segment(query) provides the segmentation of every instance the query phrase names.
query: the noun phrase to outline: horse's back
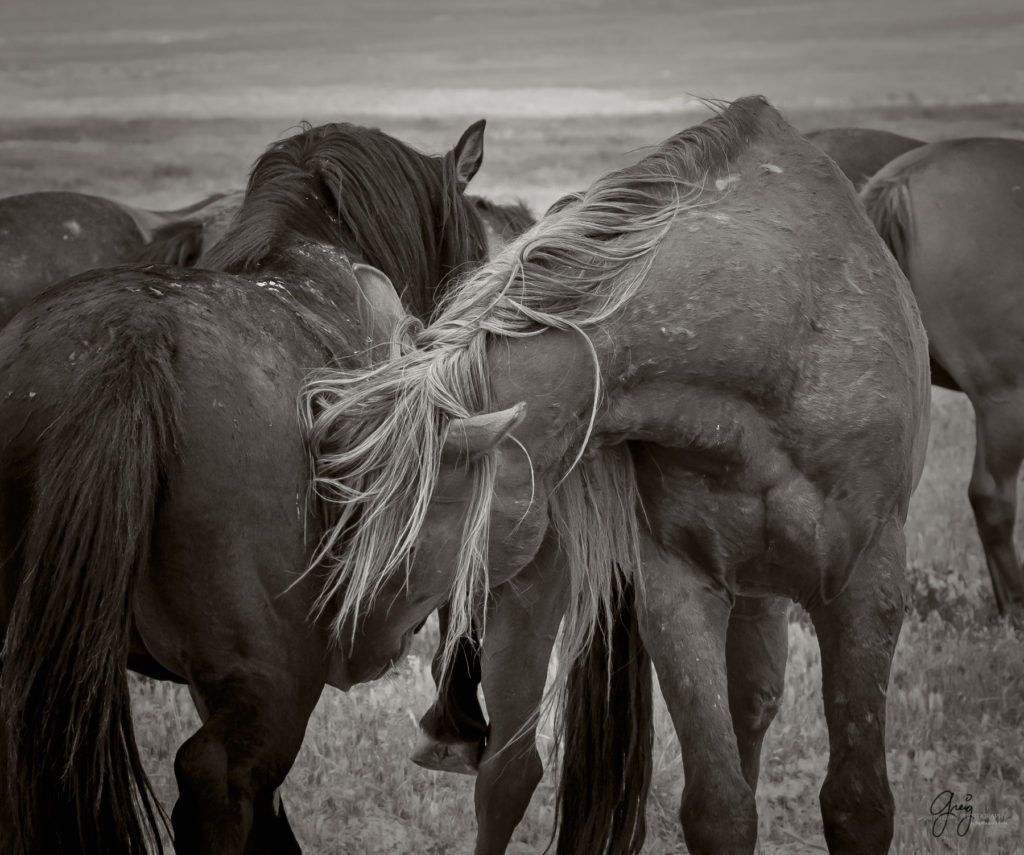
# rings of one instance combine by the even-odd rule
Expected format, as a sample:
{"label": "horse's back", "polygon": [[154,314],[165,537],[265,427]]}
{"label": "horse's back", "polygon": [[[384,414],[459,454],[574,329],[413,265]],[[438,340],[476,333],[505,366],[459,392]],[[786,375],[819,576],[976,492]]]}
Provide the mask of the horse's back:
{"label": "horse's back", "polygon": [[1024,368],[1020,364],[1017,344],[1024,336],[1024,141],[999,138],[967,138],[938,142],[908,153],[885,167],[863,190],[864,203],[894,250],[911,283],[929,335],[933,357],[952,382],[947,384],[971,393],[1024,384]]}
{"label": "horse's back", "polygon": [[[251,282],[217,272],[154,266],[94,270],[64,281],[30,304],[0,332],[0,554],[12,555],[46,468],[61,453],[47,438],[72,417],[85,436],[96,432],[94,447],[84,438],[88,454],[122,453],[126,473],[137,449],[105,449],[101,425],[117,389],[140,389],[123,402],[143,424],[152,424],[174,451],[159,462],[161,487],[152,539],[154,561],[138,582],[139,629],[144,647],[133,654],[152,657],[166,671],[186,677],[195,666],[189,644],[164,645],[157,627],[172,625],[218,627],[217,614],[201,615],[203,608],[226,610],[256,580],[279,593],[308,559],[310,544],[316,542],[315,523],[304,519],[308,469],[295,396],[308,371],[333,356],[342,359],[359,347],[343,318],[312,311],[310,302],[296,298],[278,281]],[[19,562],[10,561],[3,578],[0,617],[6,618],[18,586]],[[190,592],[194,574],[213,560],[219,572],[202,582],[205,592],[200,606]],[[308,601],[289,601],[296,622],[303,621]],[[251,576],[247,559],[259,569]]]}
{"label": "horse's back", "polygon": [[[839,585],[861,549],[876,536],[880,522],[902,521],[922,467],[927,435],[929,390],[926,339],[910,288],[833,161],[785,125],[766,126],[727,167],[709,175],[705,195],[679,214],[656,257],[633,309],[629,360],[641,379],[653,372],[661,392],[634,404],[635,412],[672,408],[672,448],[651,451],[658,465],[644,471],[645,508],[653,515],[683,506],[712,530],[717,526],[744,560],[760,554],[766,536],[776,542],[778,559],[814,572],[797,584],[814,589],[821,573],[837,572]],[[730,486],[705,511],[699,498],[712,472]],[[662,495],[658,472],[671,472],[672,496]]]}
{"label": "horse's back", "polygon": [[[651,273],[660,276],[670,294],[685,292],[686,313],[693,324],[706,324],[705,335],[694,335],[692,347],[706,346],[708,371],[730,370],[756,384],[763,384],[771,367],[783,368],[806,360],[808,348],[816,347],[815,360],[835,378],[834,406],[841,407],[846,396],[839,392],[845,377],[863,382],[869,377],[882,388],[897,382],[913,387],[917,380],[890,369],[901,363],[912,366],[923,338],[913,299],[905,280],[834,162],[789,127],[778,124],[756,137],[728,167],[708,179],[719,192],[713,201],[701,201],[685,212],[669,234]],[[860,346],[871,339],[886,343],[881,350]],[[795,329],[816,335],[793,337]]]}
{"label": "horse's back", "polygon": [[858,189],[883,166],[906,152],[925,145],[924,141],[882,130],[852,127],[837,127],[808,132],[805,136],[837,163],[842,171]]}
{"label": "horse's back", "polygon": [[108,199],[74,192],[48,191],[20,195],[0,199],[0,327],[34,295],[53,283],[83,271],[124,262],[138,254],[144,245],[144,237],[124,207]]}

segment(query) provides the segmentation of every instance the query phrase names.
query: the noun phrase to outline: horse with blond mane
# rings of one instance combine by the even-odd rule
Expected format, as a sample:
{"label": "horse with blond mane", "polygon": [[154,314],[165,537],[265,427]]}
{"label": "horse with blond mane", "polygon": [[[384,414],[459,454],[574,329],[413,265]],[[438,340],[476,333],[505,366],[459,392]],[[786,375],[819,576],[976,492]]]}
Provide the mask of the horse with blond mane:
{"label": "horse with blond mane", "polygon": [[[636,165],[608,175],[546,218],[453,292],[444,312],[425,330],[400,322],[392,359],[368,369],[323,372],[304,393],[318,492],[330,525],[316,566],[326,574],[334,631],[349,640],[352,621],[367,638],[399,640],[441,602],[452,600],[452,637],[481,614],[501,613],[487,593],[509,583],[541,606],[526,624],[486,620],[482,647],[486,684],[488,650],[514,649],[538,688],[564,603],[560,685],[569,685],[558,852],[639,852],[643,842],[644,775],[619,773],[649,766],[649,716],[634,717],[651,692],[651,674],[639,651],[650,652],[681,745],[686,778],[679,818],[691,853],[752,853],[757,835],[755,735],[766,703],[778,702],[785,655],[785,597],[808,608],[819,638],[831,756],[820,800],[830,851],[883,854],[893,835],[893,801],[885,765],[885,689],[906,600],[904,524],[926,448],[929,390],[926,338],[908,285],[834,164],[790,127],[762,98],[746,98],[668,141]],[[514,827],[536,781],[532,756],[517,766],[517,752],[503,758],[511,791],[505,824]],[[632,660],[636,665],[617,674],[608,667]]]}

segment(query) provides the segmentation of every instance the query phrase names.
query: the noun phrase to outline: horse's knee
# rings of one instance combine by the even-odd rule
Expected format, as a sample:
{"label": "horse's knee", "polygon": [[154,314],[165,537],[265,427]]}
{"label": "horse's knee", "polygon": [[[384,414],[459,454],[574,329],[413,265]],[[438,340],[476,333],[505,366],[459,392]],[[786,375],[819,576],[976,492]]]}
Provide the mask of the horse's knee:
{"label": "horse's knee", "polygon": [[539,784],[543,776],[543,765],[533,739],[525,747],[521,742],[507,744],[505,748],[487,756],[482,760],[479,767],[477,787],[478,794],[493,791],[499,792],[505,797],[526,793],[528,799]]}
{"label": "horse's knee", "polygon": [[881,773],[870,776],[871,780],[843,780],[838,773],[827,777],[819,797],[826,841],[830,852],[841,852],[853,855],[877,855],[888,852],[893,835],[894,801],[882,769]]}
{"label": "horse's knee", "polygon": [[1004,542],[1012,536],[1016,513],[1016,504],[1014,500],[1003,496],[983,486],[977,486],[972,483],[968,493],[971,506],[974,513],[980,538],[983,544],[988,545]]}
{"label": "horse's knee", "polygon": [[177,851],[203,853],[241,851],[253,820],[253,807],[251,799],[232,798],[232,788],[229,782],[229,761],[225,746],[218,741],[206,737],[201,730],[181,746],[175,757],[174,769],[179,795],[171,814]]}
{"label": "horse's knee", "polygon": [[228,760],[226,748],[222,743],[209,739],[200,731],[187,740],[179,749],[175,757],[174,771],[180,795],[201,798],[207,793],[219,791],[228,775]]}
{"label": "horse's knee", "polygon": [[737,737],[760,740],[778,713],[782,700],[782,687],[771,685],[762,685],[754,687],[746,687],[745,691],[730,694],[730,708]]}
{"label": "horse's knee", "polygon": [[752,790],[756,791],[760,767],[760,756],[764,738],[781,705],[784,686],[781,681],[749,679],[746,675],[737,678],[730,672],[730,690],[729,694],[730,712],[739,751],[742,771],[745,779]]}
{"label": "horse's knee", "polygon": [[749,855],[755,851],[757,836],[757,811],[753,793],[748,789],[729,794],[714,793],[708,790],[686,787],[679,814],[687,847],[695,855],[710,853],[717,855]]}

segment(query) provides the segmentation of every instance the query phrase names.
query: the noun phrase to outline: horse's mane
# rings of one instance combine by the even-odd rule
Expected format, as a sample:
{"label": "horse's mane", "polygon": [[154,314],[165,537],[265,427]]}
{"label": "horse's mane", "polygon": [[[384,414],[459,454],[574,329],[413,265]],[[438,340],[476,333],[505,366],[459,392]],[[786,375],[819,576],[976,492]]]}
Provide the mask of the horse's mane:
{"label": "horse's mane", "polygon": [[[313,455],[314,482],[330,524],[312,566],[326,570],[328,581],[318,607],[324,612],[334,607],[333,626],[337,634],[377,596],[385,580],[400,567],[410,573],[412,554],[438,474],[448,422],[491,409],[487,359],[487,343],[494,338],[529,337],[549,329],[572,330],[587,337],[632,299],[646,277],[660,242],[680,212],[719,199],[709,178],[724,170],[764,130],[763,119],[781,121],[762,99],[745,99],[727,107],[701,125],[674,136],[634,166],[608,174],[549,215],[451,292],[438,320],[426,329],[410,323],[396,334],[393,359],[363,372],[328,370],[309,380],[300,397]],[[595,401],[587,436],[565,437],[564,471],[549,505],[572,578],[572,599],[563,642],[565,666],[582,650],[598,627],[608,632],[616,574],[630,574],[638,564],[638,507],[631,458],[624,444],[582,456],[599,403],[601,389],[595,354]],[[490,504],[496,473],[492,454],[474,460],[474,490],[466,520],[451,601],[453,618],[448,647],[465,628],[486,590]]]}
{"label": "horse's mane", "polygon": [[204,259],[205,265],[235,273],[249,273],[272,261],[288,240],[298,237],[335,246],[384,271],[409,308],[425,319],[436,303],[435,290],[450,277],[486,260],[486,239],[481,223],[460,191],[453,156],[427,156],[380,131],[340,122],[316,127],[303,123],[301,132],[271,145],[255,164],[249,178],[245,199],[230,229]]}
{"label": "horse's mane", "polygon": [[535,224],[536,219],[526,204],[521,200],[506,204],[501,204],[480,196],[468,196],[469,199],[479,215],[495,229],[499,235],[505,242],[509,242],[518,237]]}

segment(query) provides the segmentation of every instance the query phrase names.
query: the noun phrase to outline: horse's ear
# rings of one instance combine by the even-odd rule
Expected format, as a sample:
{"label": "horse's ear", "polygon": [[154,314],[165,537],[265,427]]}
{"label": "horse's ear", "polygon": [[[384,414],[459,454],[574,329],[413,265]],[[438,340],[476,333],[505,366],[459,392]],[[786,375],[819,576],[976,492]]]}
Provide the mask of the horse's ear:
{"label": "horse's ear", "polygon": [[380,270],[370,265],[359,263],[353,263],[352,268],[360,288],[361,304],[361,313],[371,338],[376,342],[383,342],[388,340],[396,326],[404,319],[406,312],[389,278]]}
{"label": "horse's ear", "polygon": [[450,422],[443,449],[442,460],[449,463],[468,460],[485,453],[496,447],[526,417],[526,402],[520,402],[514,406],[497,412],[481,414],[461,419],[454,419]]}
{"label": "horse's ear", "polygon": [[482,164],[484,148],[484,131],[487,120],[481,119],[469,126],[460,138],[453,151],[458,190],[462,192],[477,172]]}

